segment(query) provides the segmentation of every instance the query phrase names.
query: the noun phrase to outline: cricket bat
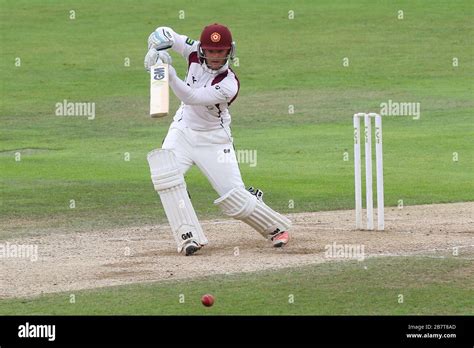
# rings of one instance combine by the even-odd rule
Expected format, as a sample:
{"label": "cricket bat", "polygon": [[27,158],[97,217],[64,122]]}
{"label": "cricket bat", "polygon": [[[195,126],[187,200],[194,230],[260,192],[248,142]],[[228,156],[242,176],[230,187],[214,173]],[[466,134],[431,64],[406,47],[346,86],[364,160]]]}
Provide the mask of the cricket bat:
{"label": "cricket bat", "polygon": [[157,118],[167,116],[169,111],[169,79],[168,64],[159,61],[156,65],[152,66],[150,70],[150,116],[153,118]]}

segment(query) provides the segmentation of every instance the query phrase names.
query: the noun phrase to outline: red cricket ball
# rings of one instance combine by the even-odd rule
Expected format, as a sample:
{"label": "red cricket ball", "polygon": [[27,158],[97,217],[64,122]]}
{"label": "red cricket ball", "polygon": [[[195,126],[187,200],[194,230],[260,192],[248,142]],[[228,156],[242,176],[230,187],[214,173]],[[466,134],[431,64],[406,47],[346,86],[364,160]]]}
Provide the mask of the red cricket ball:
{"label": "red cricket ball", "polygon": [[214,303],[215,299],[214,299],[213,295],[210,294],[206,294],[202,296],[201,301],[203,305],[207,307],[211,307]]}

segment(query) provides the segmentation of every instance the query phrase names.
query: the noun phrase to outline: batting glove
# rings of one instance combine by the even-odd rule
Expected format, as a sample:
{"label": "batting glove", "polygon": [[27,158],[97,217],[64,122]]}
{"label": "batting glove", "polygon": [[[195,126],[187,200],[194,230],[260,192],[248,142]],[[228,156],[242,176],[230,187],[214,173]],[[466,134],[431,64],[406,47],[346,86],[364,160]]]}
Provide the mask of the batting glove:
{"label": "batting glove", "polygon": [[157,51],[156,49],[152,48],[147,52],[147,53],[144,60],[144,66],[147,71],[160,60],[164,63],[168,64],[172,64],[172,59],[170,55],[165,51]]}
{"label": "batting glove", "polygon": [[173,30],[168,27],[159,27],[152,33],[151,33],[148,39],[148,49],[154,48],[158,51],[165,50],[173,46],[174,42],[172,34]]}

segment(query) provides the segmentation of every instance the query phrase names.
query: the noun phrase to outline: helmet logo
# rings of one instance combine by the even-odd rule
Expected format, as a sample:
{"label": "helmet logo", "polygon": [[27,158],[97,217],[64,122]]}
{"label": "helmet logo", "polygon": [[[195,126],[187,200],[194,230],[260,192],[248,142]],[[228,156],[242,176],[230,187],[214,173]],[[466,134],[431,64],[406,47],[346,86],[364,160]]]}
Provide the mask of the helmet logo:
{"label": "helmet logo", "polygon": [[215,33],[212,33],[210,37],[212,42],[216,43],[220,41],[221,37],[221,35],[217,32],[213,32]]}

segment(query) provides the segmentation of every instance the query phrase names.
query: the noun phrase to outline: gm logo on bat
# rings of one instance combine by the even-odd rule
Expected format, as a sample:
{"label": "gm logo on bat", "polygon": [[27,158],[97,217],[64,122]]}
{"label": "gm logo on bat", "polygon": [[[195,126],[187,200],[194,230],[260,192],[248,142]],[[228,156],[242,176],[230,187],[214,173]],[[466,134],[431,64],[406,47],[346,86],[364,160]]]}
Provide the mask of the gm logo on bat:
{"label": "gm logo on bat", "polygon": [[165,68],[163,67],[156,67],[154,70],[154,80],[161,80],[165,78]]}

